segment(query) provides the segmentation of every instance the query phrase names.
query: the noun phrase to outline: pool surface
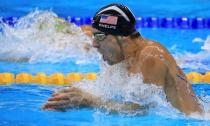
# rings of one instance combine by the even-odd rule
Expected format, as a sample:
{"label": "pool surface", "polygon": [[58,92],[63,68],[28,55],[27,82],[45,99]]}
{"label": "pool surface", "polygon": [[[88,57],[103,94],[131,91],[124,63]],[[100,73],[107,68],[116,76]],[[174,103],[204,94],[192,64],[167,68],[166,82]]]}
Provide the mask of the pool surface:
{"label": "pool surface", "polygon": [[78,3],[78,1],[76,0],[71,0],[71,3],[67,0],[42,0],[41,2],[36,0],[25,1],[21,0],[21,2],[18,0],[13,0],[13,2],[8,1],[0,0],[0,16],[23,16],[36,9],[41,9],[48,10],[50,9],[60,16],[91,16],[95,13],[98,8],[110,3],[120,3],[128,5],[133,11],[136,16],[147,16],[170,17],[209,17],[210,9],[209,10],[210,1],[208,0],[169,0],[171,1],[165,0],[151,0],[153,1],[142,0],[133,2],[132,0],[126,0],[128,1],[120,0],[102,0],[99,2],[96,0],[90,0],[83,2],[85,1]]}
{"label": "pool surface", "polygon": [[[94,0],[84,1],[80,3],[75,0],[70,1],[64,0],[45,0],[41,2],[36,0],[26,1],[4,1],[0,0],[0,17],[8,17],[13,16],[21,18],[18,23],[14,27],[0,24],[0,73],[5,72],[10,72],[16,74],[23,72],[30,73],[34,75],[40,71],[49,75],[58,72],[65,74],[72,72],[78,72],[82,73],[93,72],[99,73],[104,71],[107,66],[101,66],[100,56],[93,50],[87,52],[82,49],[83,45],[91,42],[80,30],[77,26],[73,25],[68,28],[75,33],[71,35],[56,31],[55,27],[56,23],[53,17],[57,15],[62,17],[73,16],[77,16],[81,17],[92,16],[97,9],[102,6],[111,2],[118,2],[123,3],[129,6],[136,16],[143,16],[147,17],[151,16],[160,17],[199,17],[210,18],[210,0],[184,0],[180,1],[174,0],[168,1],[164,0],[160,1],[155,0],[149,1],[144,0],[134,3],[132,0],[126,1],[103,0],[99,2]],[[142,126],[152,125],[175,126],[210,126],[210,114],[207,114],[210,109],[210,85],[205,83],[193,84],[193,89],[206,111],[206,115],[202,117],[198,117],[197,115],[187,116],[173,108],[167,101],[161,91],[156,87],[152,87],[143,86],[144,90],[151,89],[155,90],[148,95],[140,98],[147,98],[146,102],[155,102],[158,107],[153,108],[145,114],[136,115],[122,114],[111,114],[106,111],[98,109],[74,109],[64,112],[42,111],[41,107],[51,95],[56,90],[63,87],[48,85],[49,86],[34,84],[16,84],[0,86],[0,126],[80,126],[92,125],[119,126],[135,125]],[[190,29],[140,28],[139,31],[145,37],[159,42],[165,46],[172,54],[185,73],[194,72],[204,73],[210,70],[210,29]],[[111,97],[112,93],[118,97],[125,94],[128,95],[139,88],[135,84],[142,81],[136,80],[138,77],[129,78],[130,88],[122,88],[122,92],[116,89],[125,78],[122,74],[122,80],[118,79],[117,73],[121,71],[117,69],[115,75],[111,77],[108,72],[103,73],[105,77],[97,81],[83,81],[84,87],[95,86],[96,93],[109,92],[103,94]],[[109,84],[109,76],[117,85]],[[100,83],[103,88],[100,92]],[[109,90],[109,86],[114,88]]]}

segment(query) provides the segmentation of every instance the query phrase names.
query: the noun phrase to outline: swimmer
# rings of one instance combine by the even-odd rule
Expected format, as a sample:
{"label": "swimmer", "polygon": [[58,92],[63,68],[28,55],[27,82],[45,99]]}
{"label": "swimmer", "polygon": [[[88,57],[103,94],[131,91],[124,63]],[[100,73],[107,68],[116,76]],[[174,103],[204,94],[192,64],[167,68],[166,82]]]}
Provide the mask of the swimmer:
{"label": "swimmer", "polygon": [[[98,52],[103,56],[103,60],[107,61],[111,65],[123,62],[127,63],[127,71],[132,74],[139,73],[143,74],[143,79],[144,83],[149,84],[154,84],[162,87],[166,95],[167,100],[176,108],[182,112],[186,114],[199,113],[203,112],[202,108],[197,99],[191,85],[187,80],[185,75],[167,49],[157,42],[156,42],[143,38],[140,33],[136,30],[135,25],[135,20],[134,16],[130,10],[126,6],[118,4],[110,4],[100,9],[95,15],[93,19],[92,29],[93,41],[93,47],[97,48]],[[59,91],[53,94],[53,97],[49,99],[47,103],[43,107],[43,109],[54,110],[65,110],[70,108],[79,107],[99,107],[105,104],[112,106],[114,106],[118,103],[112,101],[110,102],[103,102],[100,97],[98,97],[88,92],[75,87],[72,87]],[[130,107],[125,105],[120,105],[122,109],[139,109],[139,106],[134,104],[130,104]],[[82,28],[91,31],[87,26]],[[89,36],[92,33],[88,32]]]}

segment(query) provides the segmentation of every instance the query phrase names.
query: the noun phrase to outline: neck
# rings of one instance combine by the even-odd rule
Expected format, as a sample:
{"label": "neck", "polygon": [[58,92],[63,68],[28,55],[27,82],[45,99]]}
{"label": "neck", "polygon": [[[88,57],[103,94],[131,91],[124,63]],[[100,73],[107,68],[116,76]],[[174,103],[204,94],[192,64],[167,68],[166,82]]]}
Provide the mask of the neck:
{"label": "neck", "polygon": [[139,37],[135,39],[129,39],[128,37],[126,41],[125,39],[125,43],[123,43],[124,56],[124,60],[127,64],[128,69],[130,69],[130,67],[134,65],[131,65],[136,62],[138,53],[141,52],[141,51],[145,46],[147,44],[145,40],[141,37]]}
{"label": "neck", "polygon": [[142,37],[139,37],[135,39],[126,38],[124,44],[123,42],[123,47],[125,60],[135,57],[136,57],[136,53],[138,52],[142,52],[141,51],[145,46],[147,44]]}

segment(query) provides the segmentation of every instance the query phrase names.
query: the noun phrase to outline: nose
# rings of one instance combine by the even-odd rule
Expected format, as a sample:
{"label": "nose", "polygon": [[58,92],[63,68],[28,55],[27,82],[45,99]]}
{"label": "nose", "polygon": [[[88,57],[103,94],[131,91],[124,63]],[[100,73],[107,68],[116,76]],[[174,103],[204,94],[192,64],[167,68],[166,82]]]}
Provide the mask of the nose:
{"label": "nose", "polygon": [[99,48],[99,44],[94,40],[93,41],[93,47],[98,48]]}

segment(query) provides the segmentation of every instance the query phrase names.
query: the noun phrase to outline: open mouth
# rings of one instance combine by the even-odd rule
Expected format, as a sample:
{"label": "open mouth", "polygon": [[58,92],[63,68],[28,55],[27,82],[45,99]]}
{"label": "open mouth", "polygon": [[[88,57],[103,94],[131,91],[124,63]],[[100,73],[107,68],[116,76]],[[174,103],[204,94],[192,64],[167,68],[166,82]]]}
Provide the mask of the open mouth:
{"label": "open mouth", "polygon": [[103,54],[103,60],[106,61],[107,61],[107,56],[106,58]]}

